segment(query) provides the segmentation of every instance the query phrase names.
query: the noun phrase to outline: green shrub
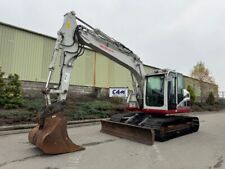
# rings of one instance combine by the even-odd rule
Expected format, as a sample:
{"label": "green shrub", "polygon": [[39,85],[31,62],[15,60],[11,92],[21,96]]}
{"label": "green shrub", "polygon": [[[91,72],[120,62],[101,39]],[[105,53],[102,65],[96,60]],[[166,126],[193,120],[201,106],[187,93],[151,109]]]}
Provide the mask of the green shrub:
{"label": "green shrub", "polygon": [[5,103],[5,83],[3,77],[5,73],[1,70],[1,66],[0,69],[0,107],[3,107]]}
{"label": "green shrub", "polygon": [[16,74],[10,74],[7,79],[7,83],[5,89],[5,96],[6,102],[4,106],[4,108],[8,109],[21,107],[23,103],[22,92],[21,88],[21,84],[19,80],[19,76]]}
{"label": "green shrub", "polygon": [[187,90],[189,91],[190,95],[191,103],[193,104],[195,102],[196,98],[195,92],[194,92],[193,88],[189,85],[188,84]]}
{"label": "green shrub", "polygon": [[215,103],[215,98],[213,92],[210,92],[206,100],[206,103],[210,105],[214,105]]}
{"label": "green shrub", "polygon": [[19,80],[19,76],[16,74],[10,74],[5,80],[3,79],[4,73],[4,71],[3,73],[0,66],[0,108],[10,109],[15,108],[21,107],[23,102],[22,95],[21,84]]}

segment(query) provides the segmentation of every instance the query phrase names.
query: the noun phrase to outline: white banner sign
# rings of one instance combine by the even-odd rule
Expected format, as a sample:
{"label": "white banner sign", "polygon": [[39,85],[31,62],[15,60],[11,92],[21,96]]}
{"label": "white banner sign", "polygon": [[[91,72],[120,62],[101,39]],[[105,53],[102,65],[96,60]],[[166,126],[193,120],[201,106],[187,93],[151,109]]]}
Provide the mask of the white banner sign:
{"label": "white banner sign", "polygon": [[120,87],[122,88],[118,87],[113,87],[115,88],[109,88],[109,97],[128,97],[128,88]]}

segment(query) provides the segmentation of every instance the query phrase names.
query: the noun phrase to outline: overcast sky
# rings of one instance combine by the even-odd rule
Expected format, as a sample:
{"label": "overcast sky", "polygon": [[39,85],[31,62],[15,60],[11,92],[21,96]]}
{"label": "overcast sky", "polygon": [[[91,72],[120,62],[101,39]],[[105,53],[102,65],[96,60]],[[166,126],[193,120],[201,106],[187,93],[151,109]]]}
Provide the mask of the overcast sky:
{"label": "overcast sky", "polygon": [[146,64],[162,68],[168,68],[176,70],[189,76],[194,65],[199,61],[203,61],[210,70],[221,90],[225,90],[225,82],[224,78],[225,70],[225,0],[133,0],[42,0],[0,0],[0,21],[34,31],[56,37],[56,34],[62,24],[64,13],[74,10],[78,16],[94,27],[100,28],[102,31],[118,40],[135,52],[142,60]]}

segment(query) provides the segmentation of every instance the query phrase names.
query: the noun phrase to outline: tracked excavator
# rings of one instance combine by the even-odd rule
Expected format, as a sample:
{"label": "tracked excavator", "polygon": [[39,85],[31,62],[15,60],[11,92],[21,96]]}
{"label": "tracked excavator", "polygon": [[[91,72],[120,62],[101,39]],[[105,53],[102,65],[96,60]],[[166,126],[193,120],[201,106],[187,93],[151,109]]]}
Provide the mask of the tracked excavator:
{"label": "tracked excavator", "polygon": [[[68,92],[69,85],[73,64],[78,57],[82,57],[84,51],[84,47],[88,47],[95,51],[100,53],[124,67],[130,71],[133,83],[133,89],[129,94],[127,101],[127,106],[121,114],[114,115],[108,120],[101,120],[101,131],[108,134],[150,145],[154,144],[154,140],[165,141],[179,136],[198,131],[199,127],[199,121],[197,117],[193,117],[182,114],[190,112],[189,102],[190,98],[188,91],[184,87],[183,75],[174,71],[166,69],[162,70],[157,70],[150,74],[146,73],[142,62],[139,57],[124,45],[104,33],[100,30],[94,28],[76,16],[74,11],[64,14],[64,21],[62,26],[58,33],[58,35],[53,53],[52,59],[49,68],[49,73],[45,88],[42,91],[45,97],[46,105],[39,113],[38,120],[38,125],[30,131],[28,137],[30,142],[47,154],[58,154],[84,150],[84,147],[74,144],[68,136],[66,121],[63,111],[64,105]],[[59,82],[57,87],[49,88],[51,79],[56,63],[58,57],[61,69]],[[56,93],[58,99],[54,100],[50,97]]]}

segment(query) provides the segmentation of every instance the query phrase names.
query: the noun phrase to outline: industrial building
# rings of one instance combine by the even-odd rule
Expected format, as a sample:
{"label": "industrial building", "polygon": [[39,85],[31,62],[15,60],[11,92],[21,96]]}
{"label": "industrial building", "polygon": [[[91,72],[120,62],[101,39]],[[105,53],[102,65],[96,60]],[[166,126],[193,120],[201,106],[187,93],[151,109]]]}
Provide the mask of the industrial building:
{"label": "industrial building", "polygon": [[[0,22],[0,65],[6,74],[14,73],[18,74],[23,82],[23,89],[30,89],[34,90],[43,86],[48,74],[48,69],[56,39],[52,37],[14,26]],[[129,71],[104,56],[89,49],[86,49],[84,55],[76,60],[74,64],[74,67],[71,79],[71,85],[80,92],[91,92],[94,88],[105,89],[112,87],[125,87],[132,88],[132,80]],[[200,83],[198,80],[185,76],[185,86],[191,85],[193,88],[197,96],[201,96]],[[203,83],[204,89],[201,93],[206,97],[211,90],[216,95],[218,95],[218,86],[210,83]],[[145,65],[146,72],[152,73],[151,72],[158,68],[149,65]],[[59,70],[58,69],[53,77],[53,82],[57,83]]]}

